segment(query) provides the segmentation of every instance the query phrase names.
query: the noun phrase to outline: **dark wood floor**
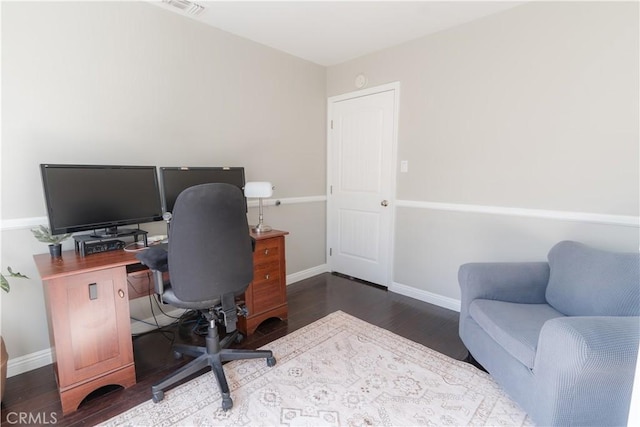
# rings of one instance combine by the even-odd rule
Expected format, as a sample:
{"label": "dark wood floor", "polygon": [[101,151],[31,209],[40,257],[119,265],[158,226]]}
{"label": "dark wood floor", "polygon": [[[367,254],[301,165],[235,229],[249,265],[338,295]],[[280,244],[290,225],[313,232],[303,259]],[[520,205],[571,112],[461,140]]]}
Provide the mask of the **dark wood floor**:
{"label": "dark wood floor", "polygon": [[[288,286],[289,320],[270,319],[264,322],[252,336],[245,339],[238,347],[257,348],[321,318],[335,311],[340,310],[462,361],[468,354],[458,335],[458,313],[369,285],[327,273]],[[21,415],[34,424],[52,424],[68,426],[93,425],[106,420],[151,398],[150,386],[188,360],[174,360],[171,346],[173,342],[183,342],[196,341],[200,338],[190,332],[190,327],[171,326],[162,331],[148,333],[134,338],[134,347],[137,384],[129,389],[114,387],[100,390],[87,398],[76,412],[63,417],[52,365],[46,366],[8,379],[1,414],[2,424],[16,424]]]}

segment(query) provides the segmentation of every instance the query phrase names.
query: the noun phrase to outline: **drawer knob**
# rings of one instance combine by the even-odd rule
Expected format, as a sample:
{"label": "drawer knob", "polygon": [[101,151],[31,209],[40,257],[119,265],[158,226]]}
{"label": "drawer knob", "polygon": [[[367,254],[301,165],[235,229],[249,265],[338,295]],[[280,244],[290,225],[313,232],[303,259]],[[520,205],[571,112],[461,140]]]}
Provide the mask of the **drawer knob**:
{"label": "drawer knob", "polygon": [[268,280],[270,277],[269,273],[268,275],[267,273],[265,276],[265,280],[266,278]]}
{"label": "drawer knob", "polygon": [[120,298],[124,298],[125,294],[125,292],[121,289],[118,290],[118,296],[119,294]]}
{"label": "drawer knob", "polygon": [[264,255],[268,255],[269,251],[268,247],[267,249],[264,250]]}

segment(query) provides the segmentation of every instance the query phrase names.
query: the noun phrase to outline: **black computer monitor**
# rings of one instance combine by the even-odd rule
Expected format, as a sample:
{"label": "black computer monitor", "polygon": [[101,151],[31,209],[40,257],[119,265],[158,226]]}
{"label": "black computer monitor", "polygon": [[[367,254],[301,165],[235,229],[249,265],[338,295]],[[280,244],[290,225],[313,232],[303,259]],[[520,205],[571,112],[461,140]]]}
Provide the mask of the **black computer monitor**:
{"label": "black computer monitor", "polygon": [[162,208],[156,166],[69,165],[59,164],[40,164],[44,192],[50,226],[52,234],[59,234],[93,230],[97,237],[113,236],[126,233],[126,230],[118,230],[119,226],[150,222],[162,219]]}
{"label": "black computer monitor", "polygon": [[[165,212],[172,212],[176,200],[179,194],[185,189],[196,185],[208,183],[226,183],[234,185],[238,187],[243,191],[245,183],[244,167],[160,167],[161,192],[163,197],[163,207]],[[245,210],[246,208],[246,198],[245,200]]]}

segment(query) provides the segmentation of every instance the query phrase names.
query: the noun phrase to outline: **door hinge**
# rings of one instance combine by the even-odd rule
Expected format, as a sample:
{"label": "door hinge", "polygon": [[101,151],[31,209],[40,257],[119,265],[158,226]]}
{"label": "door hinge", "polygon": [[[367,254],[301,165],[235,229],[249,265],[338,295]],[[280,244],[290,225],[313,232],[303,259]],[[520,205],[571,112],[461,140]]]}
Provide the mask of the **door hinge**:
{"label": "door hinge", "polygon": [[332,248],[330,248],[329,251],[329,256],[332,256]]}
{"label": "door hinge", "polygon": [[330,194],[332,194],[332,185],[330,185]]}
{"label": "door hinge", "polygon": [[333,129],[333,120],[331,120],[330,123],[331,129]]}

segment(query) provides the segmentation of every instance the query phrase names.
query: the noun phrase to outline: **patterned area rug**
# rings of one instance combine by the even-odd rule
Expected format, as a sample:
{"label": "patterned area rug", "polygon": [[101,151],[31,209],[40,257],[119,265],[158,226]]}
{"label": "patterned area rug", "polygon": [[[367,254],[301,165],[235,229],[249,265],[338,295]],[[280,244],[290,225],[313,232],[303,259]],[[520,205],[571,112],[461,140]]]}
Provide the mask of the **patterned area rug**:
{"label": "patterned area rug", "polygon": [[269,369],[264,360],[232,361],[224,366],[235,406],[227,412],[222,411],[220,394],[214,376],[209,372],[183,385],[167,391],[164,400],[156,405],[150,400],[106,422],[105,426],[374,426],[492,425],[523,426],[533,425],[529,418],[500,388],[487,374],[466,363],[455,360],[390,332],[338,311],[267,345],[277,359],[277,364]]}

